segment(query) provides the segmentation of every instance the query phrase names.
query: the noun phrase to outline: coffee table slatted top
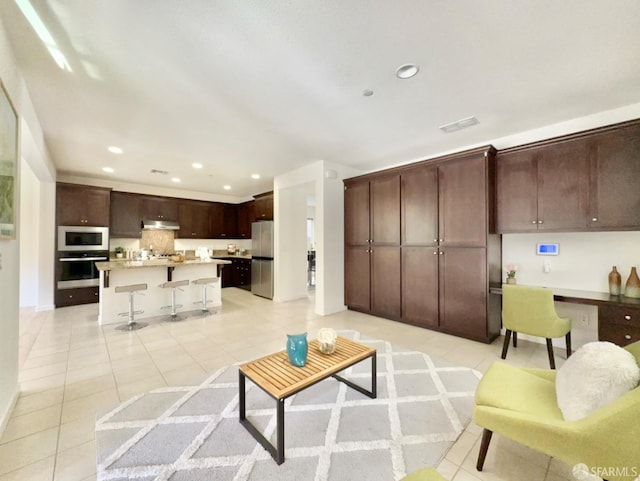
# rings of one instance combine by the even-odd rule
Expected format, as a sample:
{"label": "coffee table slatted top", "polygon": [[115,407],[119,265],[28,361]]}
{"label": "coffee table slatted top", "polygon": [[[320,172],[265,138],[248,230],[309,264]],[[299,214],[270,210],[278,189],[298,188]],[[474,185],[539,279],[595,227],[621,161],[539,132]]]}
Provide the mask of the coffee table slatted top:
{"label": "coffee table slatted top", "polygon": [[240,365],[239,369],[250,379],[265,390],[268,394],[277,399],[285,398],[320,380],[335,374],[359,361],[371,356],[377,350],[338,335],[336,342],[336,350],[331,354],[324,354],[319,351],[317,339],[309,342],[307,361],[305,367],[298,367],[291,365],[286,350]]}

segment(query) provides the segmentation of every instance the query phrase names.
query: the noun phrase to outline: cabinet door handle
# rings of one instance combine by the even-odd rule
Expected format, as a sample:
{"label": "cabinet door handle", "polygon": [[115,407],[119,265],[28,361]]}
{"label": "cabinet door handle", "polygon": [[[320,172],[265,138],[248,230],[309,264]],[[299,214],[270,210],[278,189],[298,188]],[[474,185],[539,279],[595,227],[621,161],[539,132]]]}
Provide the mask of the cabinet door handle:
{"label": "cabinet door handle", "polygon": [[534,220],[533,219],[532,224],[537,224],[537,222],[538,221]]}
{"label": "cabinet door handle", "polygon": [[595,217],[591,219],[593,223],[594,222],[596,222],[599,220],[597,219],[599,218]]}
{"label": "cabinet door handle", "polygon": [[445,240],[443,239],[439,239],[439,242],[443,242]]}
{"label": "cabinet door handle", "polygon": [[631,316],[629,315],[625,315],[624,318],[626,320],[631,320]]}
{"label": "cabinet door handle", "polygon": [[631,339],[631,335],[626,334],[625,336],[624,336],[626,340],[630,340]]}
{"label": "cabinet door handle", "polygon": [[445,252],[441,251],[440,250],[439,255],[444,255],[444,253]]}
{"label": "cabinet door handle", "polygon": [[434,251],[433,254],[436,255],[439,253],[436,251]]}
{"label": "cabinet door handle", "polygon": [[538,223],[539,224],[543,224],[543,221],[542,220],[538,220],[537,224]]}

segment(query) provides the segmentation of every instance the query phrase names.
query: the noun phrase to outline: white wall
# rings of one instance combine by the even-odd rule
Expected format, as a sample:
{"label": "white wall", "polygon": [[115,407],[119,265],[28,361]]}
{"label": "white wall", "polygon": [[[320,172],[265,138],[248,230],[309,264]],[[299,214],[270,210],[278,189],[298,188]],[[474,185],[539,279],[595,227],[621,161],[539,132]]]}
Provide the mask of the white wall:
{"label": "white wall", "polygon": [[[302,197],[302,191],[310,192],[315,199],[316,282],[316,296],[315,312],[320,315],[327,315],[344,309],[344,234],[343,179],[360,174],[361,172],[348,167],[323,161],[319,161],[276,177],[274,181],[275,259],[274,300],[290,299],[300,295],[303,285],[306,290],[306,235],[296,242],[295,251],[295,258],[288,253],[289,245],[282,240],[290,236],[298,240],[298,224],[302,224],[303,233],[306,222],[306,208],[303,215],[294,214],[299,221],[292,223],[282,221],[288,214],[294,212],[297,207],[291,204],[300,203],[302,208],[306,206],[306,198]],[[304,186],[300,191],[294,188]],[[304,278],[299,278],[302,271]]]}
{"label": "white wall", "polygon": [[[518,263],[517,283],[525,285],[534,285],[600,292],[608,292],[608,275],[615,264],[621,275],[623,288],[632,266],[640,267],[640,231],[626,232],[549,233],[513,234],[503,235],[503,264]],[[573,325],[572,336],[575,349],[586,342],[597,340],[597,307],[566,303],[556,303],[556,309],[561,316],[572,318]],[[535,254],[537,243],[559,243],[559,256],[539,256]],[[543,264],[545,260],[549,262],[550,273],[543,272]],[[556,340],[553,345],[562,346],[563,340]],[[531,338],[537,342],[544,342],[537,338]]]}
{"label": "white wall", "polygon": [[[18,373],[20,258],[22,237],[19,227],[16,240],[0,240],[0,328],[0,433],[5,424],[18,394]],[[14,56],[0,18],[0,77],[18,113],[20,130],[19,158],[24,159],[40,182],[54,182],[55,169],[48,155],[40,126],[24,82],[18,71]],[[28,235],[40,238],[40,250],[49,243],[52,250],[53,236],[53,229],[49,230],[46,222]],[[51,216],[54,211],[54,197],[43,199],[41,186],[40,202],[41,216]],[[17,198],[18,224],[25,220],[21,211],[20,213],[22,162],[18,163]],[[39,271],[38,291],[44,287],[40,280],[50,272],[48,265]],[[52,270],[53,263],[51,250],[50,259],[40,257],[38,262],[49,262]],[[52,293],[53,275],[50,276],[50,293]],[[35,188],[32,177],[29,183]],[[40,292],[38,292],[38,303],[40,303]]]}
{"label": "white wall", "polygon": [[20,293],[20,307],[36,306],[38,303],[39,281],[39,236],[30,234],[38,231],[40,222],[40,202],[39,181],[30,167],[23,158],[21,162],[20,201],[21,208],[20,237]]}

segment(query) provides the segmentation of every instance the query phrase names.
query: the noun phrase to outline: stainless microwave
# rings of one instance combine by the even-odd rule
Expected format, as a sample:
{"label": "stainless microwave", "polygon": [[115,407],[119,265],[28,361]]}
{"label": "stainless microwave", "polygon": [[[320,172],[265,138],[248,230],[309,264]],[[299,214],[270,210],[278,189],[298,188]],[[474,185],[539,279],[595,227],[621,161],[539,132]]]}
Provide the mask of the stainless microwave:
{"label": "stainless microwave", "polygon": [[109,247],[109,231],[108,227],[72,226],[58,226],[58,251],[107,251]]}

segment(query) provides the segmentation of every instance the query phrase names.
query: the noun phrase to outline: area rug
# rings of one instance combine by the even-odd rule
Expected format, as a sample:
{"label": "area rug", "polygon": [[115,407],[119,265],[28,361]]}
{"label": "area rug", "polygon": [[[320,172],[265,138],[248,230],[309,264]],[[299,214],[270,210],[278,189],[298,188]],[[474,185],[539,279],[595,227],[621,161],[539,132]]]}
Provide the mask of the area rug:
{"label": "area rug", "polygon": [[[340,331],[338,334],[377,348],[377,399],[370,399],[331,377],[287,399],[285,403],[285,462],[279,466],[238,421],[238,365],[233,365],[219,370],[199,385],[161,388],[132,398],[99,418],[96,423],[97,463],[98,480],[187,481],[262,481],[313,480],[317,481],[396,480],[421,467],[437,465],[471,419],[474,393],[481,374],[476,371],[443,363],[425,354],[400,348],[385,341],[367,338],[354,331]],[[275,434],[275,401],[247,379],[247,416],[273,443]],[[366,360],[343,372],[343,377],[370,386],[370,362]]]}

